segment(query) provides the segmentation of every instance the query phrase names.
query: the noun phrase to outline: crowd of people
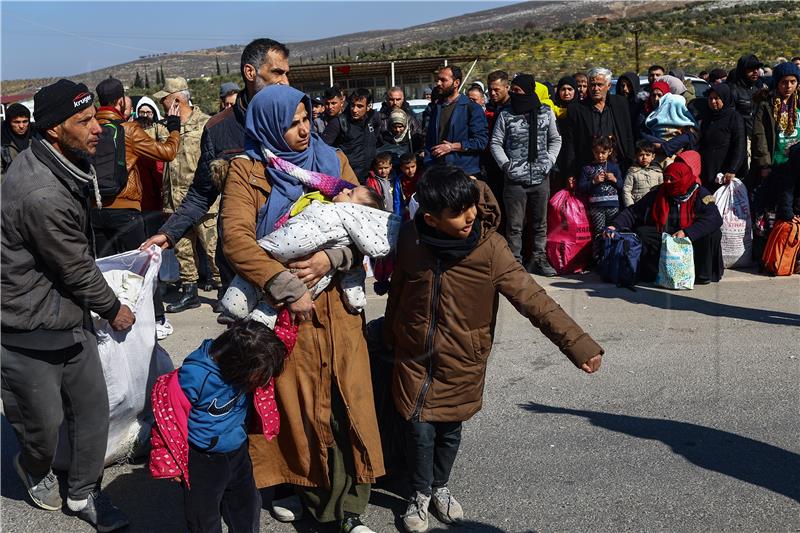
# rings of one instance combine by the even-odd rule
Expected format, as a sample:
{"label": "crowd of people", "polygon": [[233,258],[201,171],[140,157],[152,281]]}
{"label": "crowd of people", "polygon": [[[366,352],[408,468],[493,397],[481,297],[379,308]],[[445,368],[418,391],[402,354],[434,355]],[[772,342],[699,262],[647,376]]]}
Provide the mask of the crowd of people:
{"label": "crowd of people", "polygon": [[[258,488],[279,487],[270,507],[277,520],[294,521],[306,513],[320,523],[336,522],[343,532],[369,533],[361,518],[368,504],[371,484],[390,470],[408,482],[408,505],[401,522],[410,533],[426,532],[432,512],[444,523],[459,522],[466,512],[447,487],[465,422],[480,410],[500,293],[580,369],[591,374],[599,369],[604,350],[553,301],[530,274],[556,276],[546,254],[548,201],[563,189],[585,202],[594,241],[593,265],[602,261],[602,239],[619,230],[636,232],[643,246],[639,275],[643,281],[656,278],[663,233],[691,239],[697,283],[717,282],[722,278],[721,221],[712,192],[738,178],[747,185],[754,211],[768,227],[777,220],[800,220],[800,126],[798,122],[800,57],[779,61],[770,69],[752,54],[741,57],[734,70],[701,73],[710,86],[701,95],[682,70],[650,66],[646,84],[634,71],[615,78],[609,69],[595,68],[547,84],[530,73],[494,72],[468,85],[458,65],[440,67],[426,110],[417,116],[409,106],[402,87],[389,87],[379,111],[372,110],[374,94],[362,87],[347,94],[335,85],[314,98],[289,86],[289,49],[278,41],[258,39],[245,46],[241,58],[242,88],[231,82],[220,85],[219,112],[209,117],[194,104],[185,78],[168,78],[158,93],[132,101],[119,79],[105,79],[92,92],[84,85],[63,79],[36,92],[34,115],[18,103],[8,107],[2,127],[2,393],[4,411],[21,445],[13,464],[35,505],[51,511],[63,508],[105,532],[127,526],[127,517],[100,491],[109,411],[90,311],[121,332],[131,327],[137,317],[110,289],[94,259],[154,246],[175,249],[182,285],[177,300],[165,306],[159,289],[155,294],[156,337],[161,340],[174,331],[165,314],[200,307],[199,289],[219,291],[214,309],[227,330],[186,356],[181,368],[158,379],[153,391],[154,426],[150,469],[154,476],[181,482],[188,530],[204,531],[258,531],[262,503]],[[392,355],[391,383],[373,383],[364,316],[365,255],[376,277],[375,292],[388,295],[385,317],[374,325],[378,344]],[[62,419],[66,420],[71,448],[65,505],[51,467]],[[386,455],[385,419],[396,415],[405,446],[401,462]],[[373,386],[390,391],[392,413],[377,412]]]}

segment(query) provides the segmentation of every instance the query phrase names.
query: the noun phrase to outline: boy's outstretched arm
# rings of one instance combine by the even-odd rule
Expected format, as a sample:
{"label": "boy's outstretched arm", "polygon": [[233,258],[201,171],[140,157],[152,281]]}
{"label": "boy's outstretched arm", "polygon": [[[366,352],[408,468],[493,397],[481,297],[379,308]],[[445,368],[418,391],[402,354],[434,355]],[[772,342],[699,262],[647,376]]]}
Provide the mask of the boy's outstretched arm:
{"label": "boy's outstretched arm", "polygon": [[505,242],[498,240],[494,251],[492,265],[492,278],[495,288],[509,300],[515,308],[546,336],[579,368],[588,373],[593,373],[599,369],[604,351],[545,291],[523,268],[515,258]]}
{"label": "boy's outstretched arm", "polygon": [[602,353],[598,353],[596,356],[592,357],[588,362],[582,363],[580,367],[584,372],[589,373],[593,373],[600,369],[602,358]]}

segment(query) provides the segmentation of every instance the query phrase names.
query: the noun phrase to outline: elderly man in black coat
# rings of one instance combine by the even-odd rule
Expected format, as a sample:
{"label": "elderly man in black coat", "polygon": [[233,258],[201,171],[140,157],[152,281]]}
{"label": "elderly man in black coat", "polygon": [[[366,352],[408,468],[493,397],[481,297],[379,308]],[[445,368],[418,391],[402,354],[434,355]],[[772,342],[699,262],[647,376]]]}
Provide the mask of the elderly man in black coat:
{"label": "elderly man in black coat", "polygon": [[612,74],[610,70],[603,68],[594,68],[588,72],[589,84],[589,98],[582,101],[574,100],[567,108],[566,126],[562,133],[567,176],[579,177],[581,167],[591,162],[593,157],[591,147],[594,138],[610,135],[614,137],[615,151],[614,155],[624,174],[634,158],[634,142],[628,100],[623,96],[608,94],[611,87]]}

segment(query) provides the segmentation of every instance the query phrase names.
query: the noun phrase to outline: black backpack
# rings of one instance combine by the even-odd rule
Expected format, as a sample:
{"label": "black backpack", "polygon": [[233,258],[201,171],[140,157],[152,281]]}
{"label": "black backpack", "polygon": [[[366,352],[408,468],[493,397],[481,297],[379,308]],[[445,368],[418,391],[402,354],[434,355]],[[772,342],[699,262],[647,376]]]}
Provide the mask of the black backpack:
{"label": "black backpack", "polygon": [[104,202],[112,200],[126,187],[128,180],[128,173],[126,165],[125,136],[122,120],[114,120],[102,125],[103,131],[97,146],[94,158],[94,165],[101,198]]}

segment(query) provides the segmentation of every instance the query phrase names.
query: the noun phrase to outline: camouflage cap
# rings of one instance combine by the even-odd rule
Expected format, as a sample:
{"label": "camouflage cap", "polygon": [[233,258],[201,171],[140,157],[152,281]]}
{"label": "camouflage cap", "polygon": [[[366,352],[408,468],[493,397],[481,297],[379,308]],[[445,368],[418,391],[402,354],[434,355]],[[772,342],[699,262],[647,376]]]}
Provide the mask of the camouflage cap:
{"label": "camouflage cap", "polygon": [[153,100],[160,101],[167,96],[176,92],[188,90],[188,84],[185,78],[179,77],[173,78],[166,78],[163,89],[153,95]]}

